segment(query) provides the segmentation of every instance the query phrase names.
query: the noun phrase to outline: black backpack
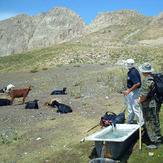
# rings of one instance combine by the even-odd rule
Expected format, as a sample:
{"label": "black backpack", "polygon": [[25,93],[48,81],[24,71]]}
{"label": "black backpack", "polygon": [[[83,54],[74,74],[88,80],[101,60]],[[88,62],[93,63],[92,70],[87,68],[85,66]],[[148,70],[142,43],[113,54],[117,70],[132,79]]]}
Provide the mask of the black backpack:
{"label": "black backpack", "polygon": [[154,96],[156,101],[157,101],[157,102],[162,104],[163,102],[163,74],[159,73],[157,74],[152,74],[152,75],[154,78],[155,88],[156,88]]}
{"label": "black backpack", "polygon": [[[101,117],[100,124],[102,126],[106,127],[111,125],[113,123],[114,124],[118,123],[116,124],[123,124],[125,121],[125,113],[123,112],[117,115],[115,113],[108,111],[108,112],[107,111],[103,117]],[[109,113],[107,112],[111,113],[112,114],[107,114]]]}

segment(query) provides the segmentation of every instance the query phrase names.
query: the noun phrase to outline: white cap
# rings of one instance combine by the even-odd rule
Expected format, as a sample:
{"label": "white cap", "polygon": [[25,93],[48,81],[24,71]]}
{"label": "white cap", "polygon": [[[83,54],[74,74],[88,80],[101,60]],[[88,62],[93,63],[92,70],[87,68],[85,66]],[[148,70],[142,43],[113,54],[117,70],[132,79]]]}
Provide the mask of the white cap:
{"label": "white cap", "polygon": [[125,61],[125,65],[127,69],[130,69],[134,67],[135,65],[135,63],[133,59],[128,59]]}

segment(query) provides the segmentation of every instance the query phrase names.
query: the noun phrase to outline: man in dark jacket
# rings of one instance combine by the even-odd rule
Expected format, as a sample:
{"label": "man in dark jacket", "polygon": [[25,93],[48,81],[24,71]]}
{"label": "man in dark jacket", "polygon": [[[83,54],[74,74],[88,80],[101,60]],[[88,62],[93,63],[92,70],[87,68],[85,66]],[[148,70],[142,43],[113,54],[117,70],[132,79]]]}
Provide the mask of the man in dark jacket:
{"label": "man in dark jacket", "polygon": [[[140,75],[138,71],[135,67],[135,64],[133,59],[127,59],[126,62],[126,67],[128,70],[127,83],[127,87],[128,89],[122,93],[126,96],[128,96],[129,105],[128,110],[128,118],[127,122],[128,124],[132,124],[134,119],[135,114],[136,115],[136,119],[138,124],[139,124],[139,103],[138,105],[137,101],[140,95],[139,92],[139,90],[141,86],[141,79]],[[142,114],[142,110],[141,113],[141,126],[145,125],[144,124],[143,116]]]}

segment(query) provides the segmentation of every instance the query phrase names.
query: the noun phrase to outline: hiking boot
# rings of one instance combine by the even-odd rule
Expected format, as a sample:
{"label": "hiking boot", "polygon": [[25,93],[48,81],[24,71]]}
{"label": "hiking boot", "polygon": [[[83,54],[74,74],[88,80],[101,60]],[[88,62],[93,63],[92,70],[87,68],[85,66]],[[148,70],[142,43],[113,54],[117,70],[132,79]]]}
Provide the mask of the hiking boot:
{"label": "hiking boot", "polygon": [[161,148],[161,143],[154,143],[156,144],[152,144],[148,146],[146,146],[147,151],[148,150],[151,150]]}

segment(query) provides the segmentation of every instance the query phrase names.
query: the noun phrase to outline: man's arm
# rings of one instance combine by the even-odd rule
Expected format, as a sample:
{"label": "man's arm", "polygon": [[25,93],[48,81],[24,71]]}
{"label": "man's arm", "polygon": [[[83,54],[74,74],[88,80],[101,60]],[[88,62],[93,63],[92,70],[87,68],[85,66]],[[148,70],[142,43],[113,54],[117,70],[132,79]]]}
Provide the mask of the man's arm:
{"label": "man's arm", "polygon": [[124,95],[127,95],[128,94],[139,87],[140,83],[139,82],[135,84],[130,88],[130,89],[123,92]]}
{"label": "man's arm", "polygon": [[137,100],[138,104],[139,104],[146,100],[147,96],[143,95],[141,95],[141,97]]}

